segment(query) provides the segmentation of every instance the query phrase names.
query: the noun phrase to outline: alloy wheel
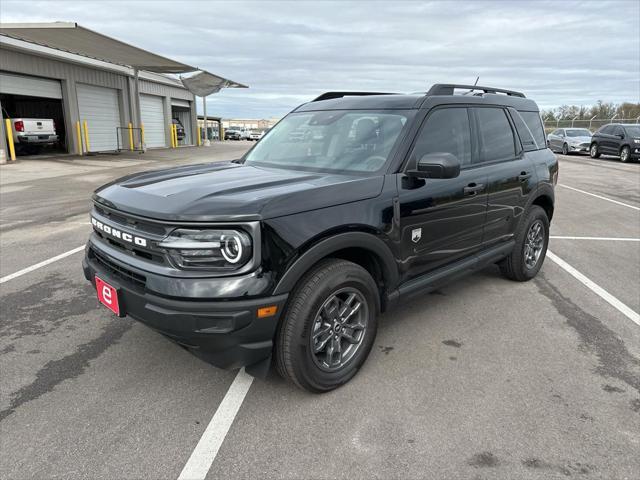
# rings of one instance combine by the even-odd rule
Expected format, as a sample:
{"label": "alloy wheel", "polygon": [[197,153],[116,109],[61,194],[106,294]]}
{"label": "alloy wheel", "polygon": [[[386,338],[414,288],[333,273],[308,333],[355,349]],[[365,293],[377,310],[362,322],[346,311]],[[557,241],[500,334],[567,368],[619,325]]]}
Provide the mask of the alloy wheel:
{"label": "alloy wheel", "polygon": [[535,220],[530,227],[525,238],[524,255],[525,267],[530,270],[536,267],[541,256],[543,250],[545,239],[544,226],[541,220]]}
{"label": "alloy wheel", "polygon": [[319,309],[312,324],[312,332],[310,336],[311,352],[314,363],[321,369],[328,372],[336,371],[344,367],[355,355],[362,345],[367,330],[368,306],[364,296],[357,288],[347,287],[338,290],[330,295]]}
{"label": "alloy wheel", "polygon": [[623,148],[621,152],[620,157],[622,162],[627,162],[629,158],[629,151],[627,148]]}

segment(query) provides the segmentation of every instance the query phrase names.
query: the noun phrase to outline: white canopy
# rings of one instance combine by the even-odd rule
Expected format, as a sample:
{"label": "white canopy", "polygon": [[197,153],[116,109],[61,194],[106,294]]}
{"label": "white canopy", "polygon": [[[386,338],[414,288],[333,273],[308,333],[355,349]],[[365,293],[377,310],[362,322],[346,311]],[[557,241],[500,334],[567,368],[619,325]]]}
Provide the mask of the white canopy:
{"label": "white canopy", "polygon": [[196,96],[205,97],[213,93],[217,93],[223,88],[248,88],[247,86],[218,76],[205,71],[202,71],[189,77],[180,77],[183,84],[186,88]]}

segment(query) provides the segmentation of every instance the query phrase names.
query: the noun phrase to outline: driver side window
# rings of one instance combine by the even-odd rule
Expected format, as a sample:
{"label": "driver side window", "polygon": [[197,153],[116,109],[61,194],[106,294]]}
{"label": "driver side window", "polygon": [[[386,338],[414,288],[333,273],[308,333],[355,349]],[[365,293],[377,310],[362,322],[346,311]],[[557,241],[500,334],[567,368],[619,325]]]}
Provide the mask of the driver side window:
{"label": "driver side window", "polygon": [[471,131],[467,108],[440,108],[431,113],[423,124],[410,157],[412,162],[416,162],[424,155],[430,153],[449,153],[455,155],[463,166],[471,164]]}

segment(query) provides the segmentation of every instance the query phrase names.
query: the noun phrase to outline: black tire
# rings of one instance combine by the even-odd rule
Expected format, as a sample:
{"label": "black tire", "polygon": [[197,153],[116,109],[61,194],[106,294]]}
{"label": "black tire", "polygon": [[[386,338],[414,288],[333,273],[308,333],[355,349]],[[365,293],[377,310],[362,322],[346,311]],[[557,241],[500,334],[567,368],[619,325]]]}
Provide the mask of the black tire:
{"label": "black tire", "polygon": [[[288,305],[277,332],[275,357],[277,369],[281,376],[291,381],[299,387],[314,393],[326,392],[335,389],[353,378],[365,361],[373,345],[377,330],[377,317],[379,310],[379,294],[375,281],[365,269],[351,262],[338,259],[328,259],[321,262],[304,275],[289,299]],[[312,350],[314,329],[323,327],[316,320],[325,304],[337,292],[346,292],[359,292],[362,300],[358,315],[366,325],[361,334],[357,347],[344,364],[331,371],[326,365],[322,366],[319,359],[321,353],[315,354]],[[329,330],[329,341],[333,343],[332,337],[335,332]],[[356,335],[352,329],[351,335]]]}
{"label": "black tire", "polygon": [[598,146],[596,143],[592,143],[590,147],[590,156],[595,159],[600,158],[601,154]]}
{"label": "black tire", "polygon": [[625,146],[621,149],[620,154],[620,158],[623,163],[628,163],[631,159],[631,153],[630,148],[629,146]]}
{"label": "black tire", "polygon": [[565,143],[564,142],[562,149],[562,154],[564,155],[568,155],[569,151],[568,150],[568,145]]}
{"label": "black tire", "polygon": [[[528,281],[535,277],[543,264],[546,254],[549,238],[549,221],[546,212],[540,207],[532,204],[523,220],[516,235],[516,243],[510,255],[499,263],[500,269],[503,275],[508,278],[515,281]],[[525,254],[525,249],[527,246],[527,237],[534,224],[542,226],[542,236],[543,242],[540,254],[533,267],[527,265]]]}

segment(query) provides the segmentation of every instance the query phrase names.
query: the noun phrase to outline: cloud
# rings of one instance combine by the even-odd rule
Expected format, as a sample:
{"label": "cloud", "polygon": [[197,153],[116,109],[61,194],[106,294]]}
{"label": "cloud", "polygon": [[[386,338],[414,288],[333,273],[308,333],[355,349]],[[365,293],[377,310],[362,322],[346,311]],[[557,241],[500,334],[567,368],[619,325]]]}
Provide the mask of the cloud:
{"label": "cloud", "polygon": [[283,115],[297,105],[326,90],[424,91],[437,82],[472,83],[479,74],[481,83],[523,91],[545,108],[567,104],[590,105],[600,100],[640,102],[640,4],[634,1],[612,2],[443,2],[324,2],[244,2],[106,1],[91,3],[85,1],[31,2],[27,10],[22,1],[3,0],[2,22],[71,21],[139,46],[249,85],[249,90],[226,90],[208,98],[208,112],[226,117],[266,117]]}

